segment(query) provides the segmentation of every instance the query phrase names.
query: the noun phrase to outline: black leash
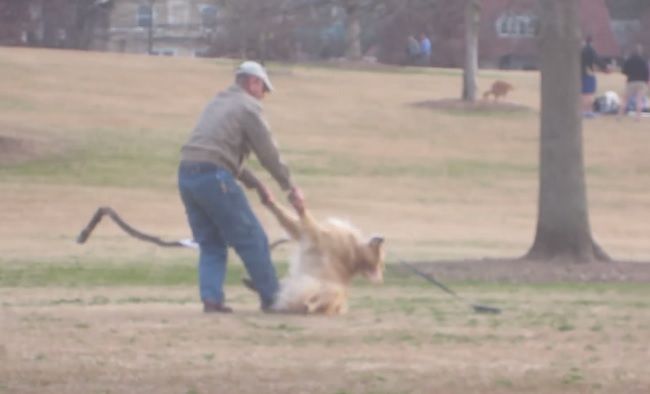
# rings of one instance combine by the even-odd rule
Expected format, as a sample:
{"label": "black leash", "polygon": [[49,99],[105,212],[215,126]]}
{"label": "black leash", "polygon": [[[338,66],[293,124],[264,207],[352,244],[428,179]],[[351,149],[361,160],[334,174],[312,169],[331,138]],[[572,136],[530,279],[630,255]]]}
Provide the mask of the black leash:
{"label": "black leash", "polygon": [[494,307],[477,304],[471,302],[464,298],[460,296],[452,290],[442,283],[437,280],[431,275],[421,271],[412,265],[401,260],[398,260],[400,264],[406,267],[412,272],[438,287],[455,298],[463,302],[472,307],[473,310],[478,313],[493,314],[497,314],[501,313],[501,309]]}
{"label": "black leash", "polygon": [[[88,224],[81,232],[77,238],[77,242],[81,244],[85,243],[92,232],[104,216],[108,216],[123,230],[130,235],[140,240],[153,243],[162,247],[181,247],[197,249],[198,245],[193,240],[189,239],[174,241],[167,241],[155,236],[144,233],[127,224],[111,207],[100,207],[93,216]],[[452,290],[442,283],[438,281],[431,275],[423,272],[412,265],[401,260],[398,260],[400,264],[406,267],[412,272],[438,287],[450,295],[472,307],[476,313],[498,314],[502,312],[499,308],[472,303],[457,294]],[[269,245],[271,251],[278,246],[290,241],[289,239],[279,239]],[[245,281],[245,285],[253,290],[252,284]]]}

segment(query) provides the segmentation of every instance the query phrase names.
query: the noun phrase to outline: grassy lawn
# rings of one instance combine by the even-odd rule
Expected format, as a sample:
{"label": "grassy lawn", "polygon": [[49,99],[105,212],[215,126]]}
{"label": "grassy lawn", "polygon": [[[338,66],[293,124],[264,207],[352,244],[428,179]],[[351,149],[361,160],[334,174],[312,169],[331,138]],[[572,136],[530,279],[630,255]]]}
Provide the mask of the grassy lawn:
{"label": "grassy lawn", "polygon": [[[443,111],[417,107],[413,103],[457,97],[460,89],[459,70],[383,68],[369,71],[310,66],[270,65],[271,76],[278,88],[265,103],[266,112],[282,152],[307,195],[309,205],[319,217],[336,216],[347,218],[369,233],[384,233],[394,254],[413,259],[470,258],[522,255],[531,244],[536,220],[539,83],[535,72],[480,71],[479,87],[487,87],[496,77],[511,82],[516,88],[507,101],[530,109],[522,112],[477,112]],[[175,187],[175,172],[180,147],[207,99],[232,82],[233,61],[201,59],[165,59],[125,55],[2,48],[0,52],[0,71],[5,76],[0,98],[0,136],[19,139],[30,144],[24,161],[1,162],[0,175],[3,191],[0,200],[8,215],[0,235],[9,242],[0,245],[0,259],[75,260],[82,250],[71,243],[61,244],[63,238],[73,239],[97,205],[112,205],[134,225],[168,237],[187,237],[189,233]],[[650,138],[645,124],[599,119],[584,124],[586,160],[592,227],[600,243],[616,258],[649,260],[650,213],[644,206],[650,194],[650,165],[645,150]],[[143,251],[140,245],[126,241],[118,247],[120,231],[106,224],[96,235],[102,244],[90,245],[94,256],[110,247],[113,258],[126,259]],[[601,89],[619,89],[623,80],[618,74],[600,76]],[[282,235],[270,216],[257,207],[272,239]],[[255,166],[263,177],[275,187],[264,171]]]}
{"label": "grassy lawn", "polygon": [[[457,282],[449,284],[467,299],[503,308],[501,315],[480,315],[418,278],[389,269],[383,287],[354,282],[350,297],[350,313],[337,319],[259,314],[256,298],[238,283],[245,272],[233,253],[227,279],[227,297],[238,313],[227,316],[203,316],[196,295],[195,251],[163,249],[132,239],[109,221],[102,222],[85,245],[76,245],[76,237],[98,206],[109,205],[136,228],[169,239],[188,238],[189,230],[174,182],[180,147],[207,99],[231,82],[234,63],[222,60],[167,58],[111,54],[0,48],[0,276],[0,393],[236,393],[559,393],[646,393],[650,383],[646,371],[650,325],[648,285],[626,283],[552,283],[532,284]],[[536,217],[539,89],[538,73],[481,70],[478,84],[483,88],[500,78],[516,86],[507,100],[526,109],[514,112],[435,110],[413,104],[458,97],[461,84],[459,70],[385,67],[369,70],[270,64],[271,77],[277,89],[264,105],[282,152],[316,217],[345,217],[366,232],[386,236],[389,262],[522,255],[532,243]],[[592,228],[599,243],[615,258],[649,261],[650,139],[647,123],[600,118],[584,123],[584,142]],[[250,194],[271,240],[282,236],[281,230]],[[621,75],[599,75],[601,90],[621,90]],[[280,273],[285,272],[290,251],[282,247],[274,254]],[[252,166],[272,185],[257,163]]]}
{"label": "grassy lawn", "polygon": [[[55,275],[37,287],[0,287],[2,327],[0,378],[2,392],[49,393],[125,392],[137,386],[139,392],[208,393],[220,390],[247,393],[265,392],[364,393],[496,392],[503,393],[610,392],[644,393],[649,383],[645,369],[649,323],[648,286],[625,284],[546,284],[542,285],[454,284],[454,289],[467,298],[502,308],[501,315],[482,315],[413,277],[396,277],[383,286],[355,286],[350,300],[350,314],[335,318],[267,315],[258,312],[255,297],[240,286],[227,285],[228,298],[237,313],[226,316],[203,316],[187,271],[174,269],[152,270],[155,274],[124,279],[117,267],[112,274],[66,271],[72,280],[62,281]],[[173,272],[175,280],[164,280],[157,274]],[[86,283],[77,287],[74,278],[79,278]]]}

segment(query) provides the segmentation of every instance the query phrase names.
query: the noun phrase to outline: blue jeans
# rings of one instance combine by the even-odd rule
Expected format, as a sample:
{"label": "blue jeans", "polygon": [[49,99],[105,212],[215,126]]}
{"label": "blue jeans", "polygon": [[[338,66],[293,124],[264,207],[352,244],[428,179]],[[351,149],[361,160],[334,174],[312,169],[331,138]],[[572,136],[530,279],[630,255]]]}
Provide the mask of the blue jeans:
{"label": "blue jeans", "polygon": [[584,94],[594,94],[596,90],[597,86],[596,76],[586,74],[581,76],[581,93]]}
{"label": "blue jeans", "polygon": [[224,303],[223,283],[225,279],[228,247],[232,246],[240,257],[261,298],[262,308],[272,305],[279,286],[275,270],[271,260],[267,236],[253,212],[244,193],[230,172],[211,163],[195,162],[181,162],[178,172],[178,184],[180,193],[194,238],[200,247],[200,255],[198,265],[198,272],[201,300],[207,302]]}

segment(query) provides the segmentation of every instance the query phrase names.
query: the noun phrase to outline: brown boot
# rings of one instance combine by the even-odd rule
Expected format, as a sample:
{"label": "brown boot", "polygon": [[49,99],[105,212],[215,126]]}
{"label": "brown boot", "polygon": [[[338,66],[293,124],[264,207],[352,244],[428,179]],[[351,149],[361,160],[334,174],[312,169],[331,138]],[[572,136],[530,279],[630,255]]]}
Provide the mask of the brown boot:
{"label": "brown boot", "polygon": [[206,301],[207,302],[203,302],[203,309],[204,313],[232,313],[233,309],[220,303],[218,303]]}

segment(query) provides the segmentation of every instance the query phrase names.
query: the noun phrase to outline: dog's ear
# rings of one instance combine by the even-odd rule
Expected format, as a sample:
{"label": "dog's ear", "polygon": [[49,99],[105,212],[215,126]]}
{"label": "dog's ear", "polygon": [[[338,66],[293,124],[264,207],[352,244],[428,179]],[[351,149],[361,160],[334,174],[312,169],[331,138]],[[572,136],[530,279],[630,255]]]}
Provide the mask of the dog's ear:
{"label": "dog's ear", "polygon": [[376,250],[380,249],[384,242],[384,237],[377,235],[375,235],[369,240],[368,245],[372,248]]}
{"label": "dog's ear", "polygon": [[367,245],[368,254],[366,263],[367,265],[364,275],[373,283],[383,283],[383,275],[384,265],[383,261],[384,257],[384,249],[383,251],[384,237],[376,235],[370,238]]}

